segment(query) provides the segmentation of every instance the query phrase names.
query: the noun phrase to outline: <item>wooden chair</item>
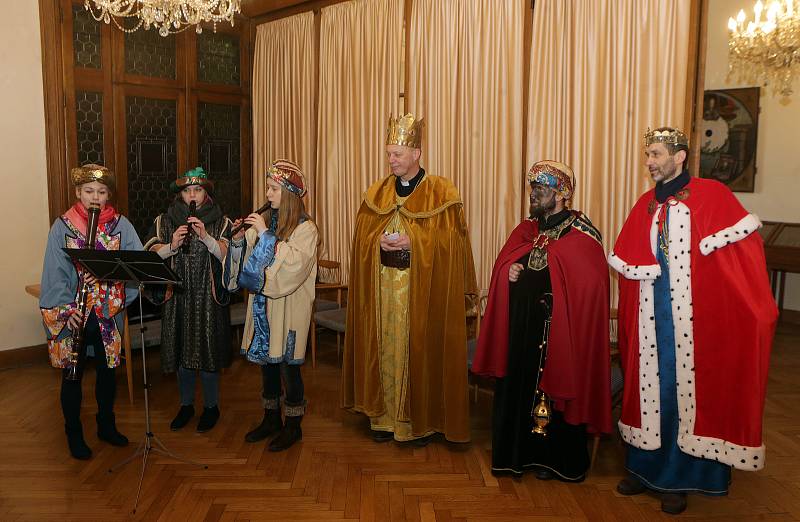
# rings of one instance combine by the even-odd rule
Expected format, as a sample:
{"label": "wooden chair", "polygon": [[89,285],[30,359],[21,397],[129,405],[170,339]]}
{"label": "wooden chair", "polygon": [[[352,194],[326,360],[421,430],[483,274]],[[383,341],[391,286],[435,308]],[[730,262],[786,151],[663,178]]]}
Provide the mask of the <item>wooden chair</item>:
{"label": "wooden chair", "polygon": [[473,402],[477,403],[478,391],[478,386],[471,373],[472,364],[477,346],[477,341],[480,331],[482,317],[485,313],[486,305],[488,301],[488,290],[481,290],[478,298],[473,306],[466,313],[467,318],[474,318],[476,322],[475,327],[475,333],[474,337],[467,340],[467,353],[468,375],[469,385],[473,391]]}
{"label": "wooden chair", "polygon": [[337,361],[341,350],[341,334],[345,331],[346,313],[346,307],[342,307],[343,299],[343,292],[348,286],[341,283],[341,264],[336,261],[320,259],[318,263],[317,281],[315,287],[316,293],[336,291],[336,300],[322,299],[318,297],[315,300],[311,318],[310,331],[311,340],[312,368],[316,368],[317,325],[337,332]]}
{"label": "wooden chair", "polygon": [[249,294],[245,291],[244,295],[244,299],[242,302],[234,303],[229,306],[230,322],[231,330],[235,340],[237,354],[242,342],[243,330],[247,313],[247,303]]}
{"label": "wooden chair", "polygon": [[[133,404],[133,349],[142,349],[140,331],[140,325],[138,317],[130,323],[126,307],[124,318],[124,329],[122,342],[128,383],[129,399]],[[161,335],[161,317],[153,319],[145,320],[143,324],[145,330],[144,341],[145,347],[160,345]],[[146,312],[144,318],[148,318]]]}
{"label": "wooden chair", "polygon": [[[623,376],[620,364],[618,345],[618,309],[612,308],[609,315],[610,365],[611,406],[612,410],[621,403],[622,398],[623,380]],[[600,439],[600,434],[594,436],[592,447],[590,466],[590,470],[593,468],[598,450]]]}
{"label": "wooden chair", "polygon": [[124,311],[124,327],[122,343],[123,357],[124,355],[126,373],[128,386],[129,398],[130,403],[134,404],[133,389],[132,362],[133,364],[131,345],[131,338],[128,317],[127,310]]}

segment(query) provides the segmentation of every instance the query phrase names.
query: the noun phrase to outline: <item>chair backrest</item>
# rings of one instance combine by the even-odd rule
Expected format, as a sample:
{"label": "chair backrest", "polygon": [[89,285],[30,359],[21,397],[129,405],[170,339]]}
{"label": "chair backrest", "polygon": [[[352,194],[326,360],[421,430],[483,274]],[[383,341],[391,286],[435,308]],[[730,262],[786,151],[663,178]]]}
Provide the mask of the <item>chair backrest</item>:
{"label": "chair backrest", "polygon": [[475,337],[477,337],[480,331],[482,317],[485,312],[488,299],[488,289],[486,290],[481,290],[477,299],[472,299],[472,306],[467,311],[467,318],[472,318],[476,319]]}
{"label": "chair backrest", "polygon": [[337,284],[341,283],[341,262],[322,259],[318,260],[317,283]]}
{"label": "chair backrest", "polygon": [[611,342],[616,342],[618,333],[618,321],[617,323],[618,315],[618,308],[611,308],[609,312],[609,316],[610,322],[609,326],[610,330],[610,338]]}

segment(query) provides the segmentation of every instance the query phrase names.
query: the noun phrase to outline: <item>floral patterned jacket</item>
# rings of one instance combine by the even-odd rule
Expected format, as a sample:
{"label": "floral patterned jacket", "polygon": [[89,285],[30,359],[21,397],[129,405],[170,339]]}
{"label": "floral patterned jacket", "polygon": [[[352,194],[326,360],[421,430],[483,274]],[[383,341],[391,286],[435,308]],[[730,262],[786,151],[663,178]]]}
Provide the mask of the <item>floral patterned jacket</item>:
{"label": "floral patterned jacket", "polygon": [[[74,265],[61,248],[84,248],[87,239],[77,225],[77,217],[73,211],[68,211],[54,222],[50,230],[45,255],[41,281],[40,305],[51,364],[57,368],[64,368],[72,348],[72,336],[66,321],[76,308],[77,287],[82,268]],[[121,334],[124,322],[122,310],[136,298],[138,292],[135,286],[126,287],[124,283],[103,281],[91,286],[86,309],[95,311],[103,341],[106,360],[109,367],[116,367],[120,364]],[[133,226],[124,216],[115,215],[111,220],[99,226],[96,246],[97,250],[142,250],[142,244]],[[100,348],[88,345],[86,354],[93,357]]]}

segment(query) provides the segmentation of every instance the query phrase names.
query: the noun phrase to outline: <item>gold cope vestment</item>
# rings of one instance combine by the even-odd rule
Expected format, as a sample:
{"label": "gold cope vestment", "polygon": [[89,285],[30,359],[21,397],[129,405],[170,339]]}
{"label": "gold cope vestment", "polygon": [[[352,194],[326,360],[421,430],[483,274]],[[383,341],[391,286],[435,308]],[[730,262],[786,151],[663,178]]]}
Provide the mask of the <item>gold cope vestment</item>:
{"label": "gold cope vestment", "polygon": [[[382,347],[386,326],[382,321],[405,321],[408,329],[406,377],[402,381],[407,387],[398,397],[396,420],[410,422],[410,434],[395,433],[398,440],[420,437],[439,431],[450,441],[465,442],[469,440],[469,409],[467,389],[466,316],[468,296],[477,294],[473,260],[461,200],[456,187],[448,180],[439,176],[425,175],[413,192],[403,201],[397,197],[393,174],[368,188],[357,216],[352,257],[343,368],[343,406],[374,418],[387,415],[381,369]],[[408,270],[407,313],[405,318],[381,316],[381,272],[379,239],[394,221],[411,239],[411,266]]]}

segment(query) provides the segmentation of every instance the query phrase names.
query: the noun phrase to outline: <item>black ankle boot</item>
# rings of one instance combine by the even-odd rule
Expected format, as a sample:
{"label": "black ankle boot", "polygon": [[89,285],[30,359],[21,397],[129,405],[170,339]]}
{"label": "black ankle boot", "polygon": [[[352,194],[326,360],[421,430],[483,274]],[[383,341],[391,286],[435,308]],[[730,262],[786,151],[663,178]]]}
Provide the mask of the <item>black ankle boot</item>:
{"label": "black ankle boot", "polygon": [[114,446],[121,447],[127,446],[129,442],[127,438],[117,430],[115,423],[115,415],[111,413],[102,414],[98,413],[96,417],[97,423],[97,434],[99,439],[107,442]]}
{"label": "black ankle boot", "polygon": [[302,439],[302,431],[300,425],[302,420],[302,416],[294,416],[292,417],[286,417],[286,422],[283,428],[275,439],[273,439],[269,445],[269,451],[276,452],[285,450],[292,446],[293,444]]}
{"label": "black ankle boot", "polygon": [[218,406],[215,406],[211,408],[204,408],[203,412],[197,426],[196,431],[202,433],[209,431],[213,428],[219,419],[220,413]]}
{"label": "black ankle boot", "polygon": [[675,515],[682,513],[687,507],[687,493],[661,493],[661,508],[663,512]]}
{"label": "black ankle boot", "polygon": [[253,443],[263,440],[268,437],[281,431],[283,427],[280,410],[275,410],[265,409],[263,419],[259,426],[246,434],[245,438],[246,442]]}
{"label": "black ankle boot", "polygon": [[195,413],[193,405],[182,405],[179,411],[176,416],[172,421],[169,428],[173,431],[179,430],[188,424],[189,421],[191,420]]}
{"label": "black ankle boot", "polygon": [[642,494],[646,491],[646,488],[642,482],[637,478],[631,475],[621,479],[616,488],[621,495],[630,496]]}
{"label": "black ankle boot", "polygon": [[75,425],[65,425],[65,430],[67,437],[68,444],[70,452],[73,458],[80,460],[87,460],[91,458],[92,452],[86,443],[84,439],[80,422]]}

